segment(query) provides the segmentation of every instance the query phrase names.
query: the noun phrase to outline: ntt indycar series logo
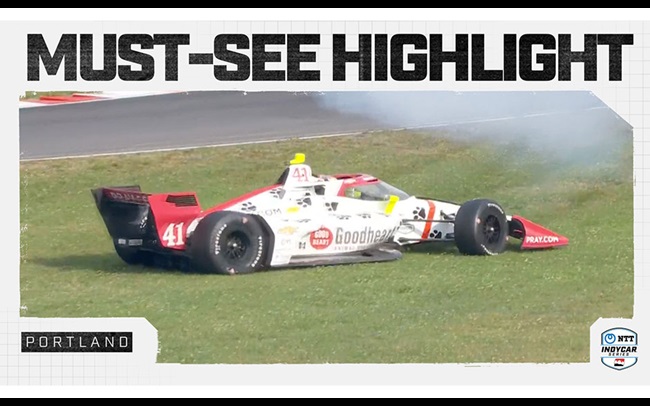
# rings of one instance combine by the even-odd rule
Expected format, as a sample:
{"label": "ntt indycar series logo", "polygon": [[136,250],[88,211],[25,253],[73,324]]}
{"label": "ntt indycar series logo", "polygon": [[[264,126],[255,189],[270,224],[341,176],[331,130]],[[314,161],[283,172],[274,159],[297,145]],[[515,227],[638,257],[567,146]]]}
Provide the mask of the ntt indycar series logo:
{"label": "ntt indycar series logo", "polygon": [[638,340],[637,333],[629,329],[620,327],[609,329],[601,334],[601,360],[603,364],[613,369],[622,370],[634,366],[637,362],[637,358]]}

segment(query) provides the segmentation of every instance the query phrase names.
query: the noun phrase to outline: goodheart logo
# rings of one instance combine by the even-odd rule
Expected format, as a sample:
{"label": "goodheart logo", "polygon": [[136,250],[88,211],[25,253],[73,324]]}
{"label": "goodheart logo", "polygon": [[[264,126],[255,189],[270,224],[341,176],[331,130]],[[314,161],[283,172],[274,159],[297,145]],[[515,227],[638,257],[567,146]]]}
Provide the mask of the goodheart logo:
{"label": "goodheart logo", "polygon": [[525,242],[531,244],[542,244],[555,243],[559,242],[559,237],[555,236],[528,236],[526,237],[525,238]]}
{"label": "goodheart logo", "polygon": [[389,229],[376,229],[368,226],[360,231],[347,231],[340,227],[336,229],[335,244],[368,244],[384,242],[390,239],[394,234],[398,227],[394,227]]}
{"label": "goodheart logo", "polygon": [[333,236],[331,230],[325,227],[321,227],[321,228],[317,230],[310,233],[310,245],[315,249],[320,250],[328,248],[332,244]]}

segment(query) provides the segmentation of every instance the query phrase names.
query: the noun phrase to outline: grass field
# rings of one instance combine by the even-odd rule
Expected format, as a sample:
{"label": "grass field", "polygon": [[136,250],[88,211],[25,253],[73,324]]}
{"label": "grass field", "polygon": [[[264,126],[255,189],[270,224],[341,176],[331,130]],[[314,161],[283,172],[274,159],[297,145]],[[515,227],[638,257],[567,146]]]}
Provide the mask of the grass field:
{"label": "grass field", "polygon": [[[21,163],[21,291],[22,317],[146,317],[159,332],[160,348],[158,362],[215,364],[326,363],[573,363],[589,362],[589,328],[599,317],[633,317],[633,197],[631,136],[600,156],[589,152],[590,163],[544,154],[521,145],[460,142],[433,135],[400,132],[149,154]],[[513,249],[497,257],[463,257],[455,249],[436,247],[412,249],[398,262],[274,271],[242,276],[199,275],[123,265],[116,255],[89,191],[95,186],[139,184],[148,192],[196,191],[204,208],[275,181],[294,152],[304,152],[316,173],[361,171],[375,175],[411,193],[461,202],[476,197],[490,197],[500,202],[508,212],[520,214],[570,238],[570,246],[551,251],[523,252]]]}

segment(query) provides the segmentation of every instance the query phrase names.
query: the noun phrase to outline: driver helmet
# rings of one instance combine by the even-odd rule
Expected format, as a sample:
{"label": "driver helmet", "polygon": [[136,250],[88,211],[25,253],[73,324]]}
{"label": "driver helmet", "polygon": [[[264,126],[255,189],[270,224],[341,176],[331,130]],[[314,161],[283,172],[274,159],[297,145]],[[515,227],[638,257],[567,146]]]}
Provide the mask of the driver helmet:
{"label": "driver helmet", "polygon": [[351,198],[357,198],[357,199],[361,197],[361,191],[353,187],[350,187],[345,190],[345,196]]}

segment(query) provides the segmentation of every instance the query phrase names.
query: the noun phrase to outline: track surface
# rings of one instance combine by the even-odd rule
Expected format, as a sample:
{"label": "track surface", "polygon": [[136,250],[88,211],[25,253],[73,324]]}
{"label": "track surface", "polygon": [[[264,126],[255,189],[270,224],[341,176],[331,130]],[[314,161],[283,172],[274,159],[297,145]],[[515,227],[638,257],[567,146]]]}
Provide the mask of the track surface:
{"label": "track surface", "polygon": [[630,126],[590,92],[338,92],[322,93],[207,91],[177,93],[93,102],[20,109],[20,138],[21,160],[82,156],[270,141],[293,138],[356,133],[390,128],[445,128],[450,135],[497,140],[519,140],[526,138],[531,146],[563,153],[590,155],[596,149],[607,151],[619,132],[630,134]]}
{"label": "track surface", "polygon": [[281,92],[248,93],[236,92],[190,92],[87,103],[52,106],[20,110],[20,147],[22,160],[137,151],[260,141],[308,136],[355,132],[383,127],[373,120],[360,115],[344,114],[322,107],[315,95]]}

